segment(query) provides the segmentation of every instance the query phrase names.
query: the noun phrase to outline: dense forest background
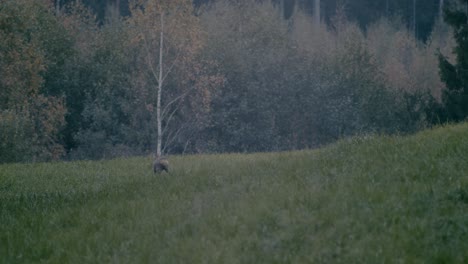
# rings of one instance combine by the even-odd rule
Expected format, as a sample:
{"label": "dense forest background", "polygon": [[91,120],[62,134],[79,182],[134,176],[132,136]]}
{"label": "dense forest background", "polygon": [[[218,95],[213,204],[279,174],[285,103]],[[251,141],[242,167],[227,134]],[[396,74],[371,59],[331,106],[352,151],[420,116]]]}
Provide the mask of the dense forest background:
{"label": "dense forest background", "polygon": [[[344,7],[349,20],[358,24],[364,29],[369,25],[376,22],[383,17],[392,18],[398,17],[406,24],[408,28],[414,31],[419,39],[426,40],[430,35],[437,18],[442,10],[443,0],[360,0],[321,0],[319,5],[321,17],[325,22],[330,23],[336,12],[339,7]],[[103,23],[108,15],[116,10],[122,16],[130,16],[129,0],[80,0],[87,6],[92,9],[97,16],[98,22]],[[315,0],[271,0],[274,5],[281,8],[285,19],[289,19],[297,9],[312,16],[315,11]],[[198,8],[218,2],[215,0],[193,0],[194,7]],[[56,5],[64,5],[77,0],[55,0]],[[235,0],[230,2],[236,2]]]}
{"label": "dense forest background", "polygon": [[[0,162],[22,162],[88,158],[92,159],[148,154],[156,149],[156,86],[164,79],[162,101],[163,153],[251,152],[314,148],[346,136],[374,133],[410,133],[445,120],[443,102],[445,86],[439,75],[439,61],[443,56],[448,62],[456,59],[453,53],[456,43],[450,27],[442,21],[443,0],[324,0],[320,1],[292,0],[257,1],[237,0],[172,0],[160,1],[151,6],[148,1],[96,0],[15,1],[3,0],[0,5]],[[166,44],[161,47],[162,25]],[[162,67],[164,74],[157,78],[156,74]]]}

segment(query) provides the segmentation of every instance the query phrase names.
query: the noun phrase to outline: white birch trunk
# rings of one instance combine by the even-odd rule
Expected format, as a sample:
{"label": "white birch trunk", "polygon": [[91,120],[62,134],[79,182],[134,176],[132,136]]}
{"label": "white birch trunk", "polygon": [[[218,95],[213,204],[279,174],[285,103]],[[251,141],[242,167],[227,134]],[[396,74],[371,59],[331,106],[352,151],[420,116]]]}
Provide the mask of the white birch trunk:
{"label": "white birch trunk", "polygon": [[159,67],[158,85],[157,90],[157,106],[156,104],[157,109],[156,113],[157,121],[157,143],[156,156],[157,158],[161,157],[162,134],[161,121],[161,99],[163,80],[163,55],[164,33],[164,15],[162,12],[161,17],[161,30],[160,34]]}
{"label": "white birch trunk", "polygon": [[443,19],[443,10],[444,0],[440,0],[439,3],[439,18],[442,19]]}
{"label": "white birch trunk", "polygon": [[281,0],[280,3],[280,10],[281,18],[284,19],[285,15],[285,0]]}
{"label": "white birch trunk", "polygon": [[56,15],[60,15],[61,6],[60,2],[61,4],[61,0],[57,0],[56,3],[56,7],[55,5],[56,11]]}
{"label": "white birch trunk", "polygon": [[317,29],[320,25],[321,21],[320,3],[320,0],[315,0],[314,11],[314,19]]}
{"label": "white birch trunk", "polygon": [[117,17],[120,17],[120,0],[117,0],[116,3],[116,13]]}
{"label": "white birch trunk", "polygon": [[412,24],[413,34],[415,38],[417,37],[417,33],[416,18],[416,0],[413,0],[413,20]]}

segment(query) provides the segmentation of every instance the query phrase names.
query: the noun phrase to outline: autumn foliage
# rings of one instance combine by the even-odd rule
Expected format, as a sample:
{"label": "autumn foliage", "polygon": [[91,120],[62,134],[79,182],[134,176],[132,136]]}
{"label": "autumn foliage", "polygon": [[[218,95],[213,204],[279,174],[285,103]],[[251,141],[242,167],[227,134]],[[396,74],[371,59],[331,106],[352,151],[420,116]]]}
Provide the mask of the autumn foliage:
{"label": "autumn foliage", "polygon": [[330,21],[318,20],[299,10],[293,10],[286,20],[277,6],[267,1],[216,1],[209,5],[195,8],[191,0],[152,1],[137,0],[129,2],[128,16],[119,16],[119,6],[109,5],[105,20],[79,1],[66,1],[65,5],[55,6],[53,1],[0,1],[0,162],[25,162],[64,159],[90,158],[94,159],[154,153],[160,140],[162,153],[243,152],[313,148],[347,136],[365,133],[409,133],[430,125],[437,120],[434,105],[440,108],[445,88],[438,75],[436,50],[448,55],[455,42],[446,25],[439,21],[425,43],[415,38],[406,25],[397,19],[381,18],[365,29],[350,21],[343,10],[338,10]]}

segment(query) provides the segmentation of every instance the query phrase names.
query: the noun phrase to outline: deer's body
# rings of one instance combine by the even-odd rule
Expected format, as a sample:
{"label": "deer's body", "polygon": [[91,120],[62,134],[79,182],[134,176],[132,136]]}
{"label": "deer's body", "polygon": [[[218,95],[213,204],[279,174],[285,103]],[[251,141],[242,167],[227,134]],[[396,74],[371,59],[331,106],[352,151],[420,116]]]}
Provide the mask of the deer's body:
{"label": "deer's body", "polygon": [[166,158],[162,157],[158,157],[160,158],[156,158],[153,164],[153,169],[154,173],[159,173],[163,171],[169,172],[169,162]]}

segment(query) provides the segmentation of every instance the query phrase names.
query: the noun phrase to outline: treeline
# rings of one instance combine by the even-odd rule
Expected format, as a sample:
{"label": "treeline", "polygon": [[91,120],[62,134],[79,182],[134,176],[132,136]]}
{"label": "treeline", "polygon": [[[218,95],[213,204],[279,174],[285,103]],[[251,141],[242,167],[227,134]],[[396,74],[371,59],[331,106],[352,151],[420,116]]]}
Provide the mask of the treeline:
{"label": "treeline", "polygon": [[[10,0],[0,2],[0,162],[14,162],[84,158],[94,159],[154,152],[156,141],[156,89],[158,81],[164,80],[162,103],[164,153],[235,152],[268,151],[313,148],[347,136],[364,133],[401,133],[412,132],[437,122],[443,88],[439,76],[437,50],[449,56],[455,43],[446,25],[439,23],[424,43],[417,39],[402,20],[381,19],[364,29],[348,19],[345,12],[338,9],[330,23],[318,23],[306,12],[297,11],[286,21],[276,5],[269,2],[241,1],[220,1],[194,12],[191,0],[161,1],[148,9],[146,1],[136,1],[128,6],[129,15],[125,17],[119,15],[109,16],[105,23],[99,23],[93,11],[78,2],[59,7],[48,1]],[[160,47],[161,14],[164,14],[164,47]],[[165,74],[157,78],[161,66]]]}
{"label": "treeline", "polygon": [[[424,41],[427,40],[437,19],[441,16],[443,3],[451,0],[260,0],[271,3],[282,12],[285,19],[289,19],[295,12],[302,12],[310,15],[319,14],[323,22],[331,25],[337,9],[343,7],[349,20],[358,24],[363,29],[383,17],[395,19],[400,19],[405,26],[419,39]],[[96,15],[98,23],[105,23],[109,16],[117,14],[124,16],[130,16],[129,4],[130,0],[79,0],[86,6],[93,10]],[[205,6],[224,0],[193,0],[193,4],[195,8],[204,8]],[[55,6],[59,8],[77,0],[54,0]],[[314,10],[318,7],[319,10]]]}

